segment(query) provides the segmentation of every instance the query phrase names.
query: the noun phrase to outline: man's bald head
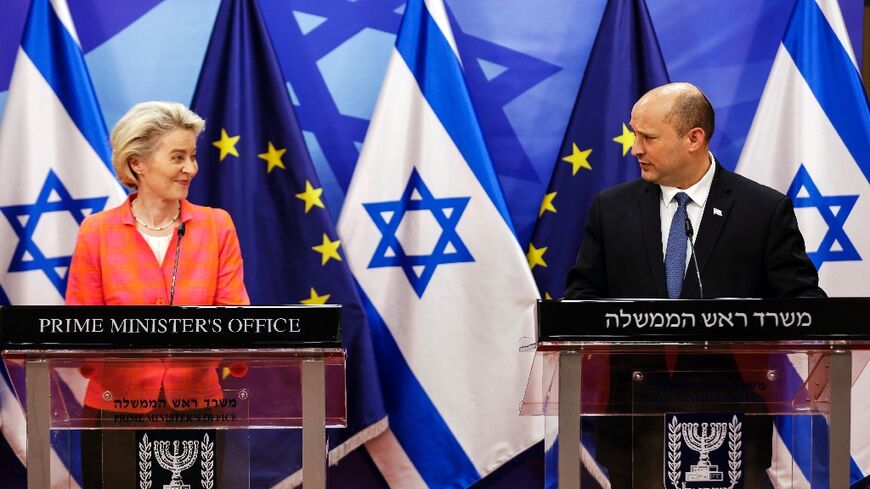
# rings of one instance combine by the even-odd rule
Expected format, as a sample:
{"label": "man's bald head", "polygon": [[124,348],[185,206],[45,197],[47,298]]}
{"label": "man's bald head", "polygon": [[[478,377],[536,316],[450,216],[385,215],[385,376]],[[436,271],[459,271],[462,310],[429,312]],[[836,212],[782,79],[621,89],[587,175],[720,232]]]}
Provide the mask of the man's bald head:
{"label": "man's bald head", "polygon": [[665,116],[664,120],[674,128],[678,135],[682,136],[692,129],[698,127],[704,131],[706,144],[709,144],[714,131],[714,112],[711,104],[702,91],[690,83],[678,82],[660,86],[649,91],[637,102],[636,107],[647,104],[656,103],[670,103],[670,107]]}

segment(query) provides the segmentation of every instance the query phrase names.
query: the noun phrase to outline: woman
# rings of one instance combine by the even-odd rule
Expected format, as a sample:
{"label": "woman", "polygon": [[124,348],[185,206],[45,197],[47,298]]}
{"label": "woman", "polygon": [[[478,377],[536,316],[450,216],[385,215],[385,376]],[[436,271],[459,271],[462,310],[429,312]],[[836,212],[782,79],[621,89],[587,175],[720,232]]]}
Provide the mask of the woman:
{"label": "woman", "polygon": [[249,303],[243,280],[242,262],[238,239],[231,219],[225,211],[191,204],[186,199],[191,182],[198,170],[196,158],[196,138],[204,130],[205,121],[181,104],[162,102],[144,102],[136,105],[123,116],[112,131],[111,140],[113,166],[122,184],[135,191],[121,206],[88,217],[81,226],[69,274],[66,302],[71,305],[125,305],[168,304],[173,298],[171,289],[179,225],[184,225],[184,245],[179,256],[174,301],[177,305],[236,305]]}
{"label": "woman", "polygon": [[[230,216],[223,210],[194,205],[186,200],[191,182],[198,170],[196,158],[196,139],[204,129],[205,121],[180,103],[147,102],[134,105],[111,130],[112,163],[121,183],[135,192],[120,206],[88,217],[81,225],[69,273],[66,301],[67,305],[247,305],[249,300],[243,281],[243,268],[238,238]],[[147,406],[119,407],[113,402],[122,397],[129,399],[165,400],[171,408],[173,400],[196,398],[218,399],[222,396],[215,365],[191,366],[171,362],[153,363],[117,362],[111,365],[96,363],[86,364],[79,370],[90,379],[85,398],[85,416],[100,420],[106,412],[145,413],[153,409]],[[99,431],[95,440],[83,440],[83,455],[101,453]],[[106,471],[125,464],[102,464]],[[100,467],[99,459],[91,467]],[[102,487],[95,480],[92,487]]]}

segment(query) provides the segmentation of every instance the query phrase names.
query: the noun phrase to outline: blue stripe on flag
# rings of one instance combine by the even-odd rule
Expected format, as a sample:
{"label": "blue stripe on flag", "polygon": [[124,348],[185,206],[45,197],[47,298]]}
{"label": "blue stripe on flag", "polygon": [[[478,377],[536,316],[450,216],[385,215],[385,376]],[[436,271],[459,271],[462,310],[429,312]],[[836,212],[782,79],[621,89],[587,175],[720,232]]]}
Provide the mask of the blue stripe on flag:
{"label": "blue stripe on flag", "polygon": [[[789,415],[785,416],[775,416],[775,422],[776,428],[788,450],[792,454],[792,458],[798,469],[808,481],[812,482],[813,466],[812,454],[813,450],[805,445],[813,443],[812,430],[813,417],[802,415]],[[804,380],[785,355],[776,357],[778,367],[782,372],[785,389],[797,393],[802,387]]]}
{"label": "blue stripe on flag", "polygon": [[[462,68],[452,48],[422,2],[408,2],[401,27],[397,37],[396,48],[414,75],[424,96],[497,209],[515,235],[505,200],[486,147],[464,78]],[[418,39],[426,39],[421,44]]]}
{"label": "blue stripe on flag", "polygon": [[33,0],[22,40],[22,48],[52,88],[75,124],[112,174],[111,153],[106,135],[107,131],[80,48],[55,13],[48,0]]}
{"label": "blue stripe on flag", "polygon": [[383,377],[381,383],[389,416],[390,428],[411,460],[428,487],[467,487],[481,478],[479,474],[411,370],[384,321],[361,287],[357,287],[368,319],[378,364],[378,369]]}
{"label": "blue stripe on flag", "polygon": [[796,445],[802,440],[811,440],[811,421],[810,416],[796,415],[788,415],[784,416],[777,416],[775,419],[776,428],[781,438],[792,456],[793,461],[800,471],[809,482],[810,479],[812,462],[810,458],[811,451],[807,447]]}
{"label": "blue stripe on flag", "polygon": [[812,488],[825,489],[829,489],[829,455],[830,451],[829,440],[829,432],[827,423],[823,415],[812,415],[812,443],[813,467],[812,478],[808,478]]}
{"label": "blue stripe on flag", "polygon": [[[780,437],[788,448],[796,465],[805,478],[810,482],[813,488],[824,489],[828,487],[827,459],[828,449],[828,428],[826,419],[820,415],[787,415],[775,417],[775,424]],[[792,364],[783,358],[784,361],[780,368],[784,375],[783,379],[788,389],[797,392],[804,381]],[[855,460],[850,459],[850,478],[853,483],[862,479],[863,475]]]}
{"label": "blue stripe on flag", "polygon": [[[810,478],[811,488],[828,489],[829,473],[829,431],[827,421],[825,417],[821,415],[811,416],[814,420],[812,435],[813,439],[812,453],[814,453],[812,480]],[[861,480],[864,476],[854,459],[850,459],[850,481],[853,484]],[[801,416],[806,424],[808,416]]]}
{"label": "blue stripe on flag", "polygon": [[800,0],[796,6],[787,31],[783,39],[783,43],[821,106],[868,181],[870,181],[870,109],[858,71],[819,7],[813,0]]}
{"label": "blue stripe on flag", "polygon": [[[829,433],[827,421],[825,417],[821,415],[815,415],[813,416],[798,416],[804,424],[809,427],[810,417],[813,421],[812,428],[812,435],[813,445],[811,450],[814,455],[813,464],[812,478],[807,477],[811,484],[811,488],[825,489],[829,489],[829,463],[828,459],[829,455]],[[850,459],[850,481],[853,484],[861,480],[864,476],[854,459]],[[806,475],[806,470],[802,469]]]}

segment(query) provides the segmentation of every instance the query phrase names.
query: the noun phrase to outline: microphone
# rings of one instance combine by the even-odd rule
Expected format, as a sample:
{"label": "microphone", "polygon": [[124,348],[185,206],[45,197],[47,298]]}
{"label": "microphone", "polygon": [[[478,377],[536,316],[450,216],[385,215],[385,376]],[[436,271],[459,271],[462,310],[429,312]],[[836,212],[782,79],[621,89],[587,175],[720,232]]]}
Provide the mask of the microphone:
{"label": "microphone", "polygon": [[174,302],[175,286],[178,267],[180,248],[182,238],[184,235],[186,230],[186,226],[183,221],[179,226],[177,230],[177,241],[174,261],[173,272],[171,281],[170,302],[170,307]]}
{"label": "microphone", "polygon": [[685,230],[688,240],[690,247],[691,252],[691,256],[695,264],[696,274],[698,281],[700,298],[704,299],[703,287],[699,270],[698,262],[695,254],[695,250],[693,242],[693,233],[694,235],[693,227],[690,220],[687,215],[684,222],[685,226]]}

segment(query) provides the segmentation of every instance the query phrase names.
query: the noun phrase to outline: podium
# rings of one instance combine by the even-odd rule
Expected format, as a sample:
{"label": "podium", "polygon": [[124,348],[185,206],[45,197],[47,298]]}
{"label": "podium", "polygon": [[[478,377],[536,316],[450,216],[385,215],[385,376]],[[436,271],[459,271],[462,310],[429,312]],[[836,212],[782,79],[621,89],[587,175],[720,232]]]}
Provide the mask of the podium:
{"label": "podium", "polygon": [[[565,489],[581,486],[581,465],[599,469],[584,444],[607,442],[608,431],[592,436],[581,429],[586,422],[630,427],[630,442],[622,469],[630,473],[631,487],[644,488],[741,487],[746,450],[753,450],[740,428],[750,421],[779,419],[779,437],[797,439],[802,435],[788,433],[789,423],[807,426],[816,434],[828,432],[826,438],[803,441],[801,458],[816,461],[816,472],[793,466],[783,477],[803,478],[812,485],[824,481],[827,487],[849,488],[852,385],[866,366],[870,347],[870,298],[833,298],[829,299],[773,299],[538,301],[535,358],[519,414],[545,416],[547,480]],[[638,446],[651,447],[635,431],[654,420],[664,431],[655,448],[662,454],[654,479],[635,473],[650,462],[639,458]],[[721,463],[710,462],[715,449],[728,450]],[[726,417],[716,421],[691,423],[695,416]],[[769,448],[775,460],[786,448],[774,446]]]}
{"label": "podium", "polygon": [[[17,306],[0,308],[0,350],[13,387],[27,414],[27,477],[29,489],[47,489],[64,477],[74,482],[67,471],[77,454],[97,461],[97,475],[109,487],[191,488],[249,487],[250,459],[256,457],[247,434],[252,430],[293,428],[302,430],[301,480],[306,488],[326,488],[326,427],[346,427],[345,369],[340,306],[213,307],[91,306]],[[95,455],[80,449],[85,439],[94,441],[102,452]]]}

